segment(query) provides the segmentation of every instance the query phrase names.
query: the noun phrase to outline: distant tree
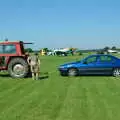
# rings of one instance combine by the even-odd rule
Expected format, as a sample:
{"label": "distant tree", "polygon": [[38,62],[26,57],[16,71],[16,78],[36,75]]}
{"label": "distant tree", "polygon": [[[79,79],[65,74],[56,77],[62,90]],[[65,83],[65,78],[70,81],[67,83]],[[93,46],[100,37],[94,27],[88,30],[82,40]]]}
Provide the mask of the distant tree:
{"label": "distant tree", "polygon": [[73,57],[74,53],[73,48],[70,48],[70,53]]}
{"label": "distant tree", "polygon": [[41,54],[42,50],[42,49],[40,49],[39,51]]}
{"label": "distant tree", "polygon": [[83,55],[83,53],[79,51],[78,55]]}
{"label": "distant tree", "polygon": [[104,50],[99,50],[98,49],[97,54],[104,54]]}
{"label": "distant tree", "polygon": [[114,47],[113,45],[112,50],[116,50],[117,49],[115,45]]}
{"label": "distant tree", "polygon": [[102,50],[107,51],[111,48],[107,46]]}
{"label": "distant tree", "polygon": [[30,53],[34,51],[30,48],[26,48],[25,51],[26,52],[30,52]]}
{"label": "distant tree", "polygon": [[43,49],[45,52],[49,52],[49,49],[48,48],[44,48]]}
{"label": "distant tree", "polygon": [[117,48],[117,50],[120,50],[120,48]]}
{"label": "distant tree", "polygon": [[49,48],[49,52],[52,52],[51,48],[50,50]]}

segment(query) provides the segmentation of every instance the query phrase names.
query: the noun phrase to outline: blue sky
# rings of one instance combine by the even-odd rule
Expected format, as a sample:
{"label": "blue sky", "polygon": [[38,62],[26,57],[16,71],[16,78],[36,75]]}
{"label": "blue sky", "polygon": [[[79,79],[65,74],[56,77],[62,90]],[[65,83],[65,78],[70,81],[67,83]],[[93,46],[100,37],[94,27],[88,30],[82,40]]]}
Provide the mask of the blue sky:
{"label": "blue sky", "polygon": [[114,46],[120,47],[120,1],[118,0],[0,0],[0,39],[5,39],[6,37],[11,40],[22,40],[28,42],[28,41],[35,42],[34,47],[36,49],[46,47],[52,48],[67,47],[77,47],[81,49],[97,48],[101,48],[107,45],[108,46]]}

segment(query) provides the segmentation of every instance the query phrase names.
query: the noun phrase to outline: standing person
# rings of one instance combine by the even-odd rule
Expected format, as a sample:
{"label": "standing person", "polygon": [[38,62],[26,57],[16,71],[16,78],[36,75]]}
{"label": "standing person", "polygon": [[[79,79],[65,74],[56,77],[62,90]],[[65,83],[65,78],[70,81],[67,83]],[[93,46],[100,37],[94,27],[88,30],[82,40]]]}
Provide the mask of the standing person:
{"label": "standing person", "polygon": [[39,78],[39,72],[40,68],[39,70],[40,66],[40,61],[38,55],[38,53],[34,53],[34,55],[28,57],[28,62],[30,66],[32,74],[32,79],[34,80],[38,80]]}

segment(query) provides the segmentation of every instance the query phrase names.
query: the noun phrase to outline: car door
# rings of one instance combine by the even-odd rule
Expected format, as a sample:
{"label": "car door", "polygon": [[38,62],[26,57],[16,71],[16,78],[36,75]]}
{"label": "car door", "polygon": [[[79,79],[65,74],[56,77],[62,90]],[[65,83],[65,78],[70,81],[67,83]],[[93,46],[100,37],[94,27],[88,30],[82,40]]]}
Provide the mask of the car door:
{"label": "car door", "polygon": [[114,66],[115,61],[116,61],[113,57],[106,55],[102,55],[100,56],[99,57],[99,58],[96,64],[96,65],[98,69],[98,73],[101,74],[111,74],[112,70]]}
{"label": "car door", "polygon": [[86,75],[87,74],[97,74],[97,70],[96,66],[97,58],[99,57],[95,56],[91,56],[87,58],[82,62],[82,66],[81,64],[79,68],[80,74]]}

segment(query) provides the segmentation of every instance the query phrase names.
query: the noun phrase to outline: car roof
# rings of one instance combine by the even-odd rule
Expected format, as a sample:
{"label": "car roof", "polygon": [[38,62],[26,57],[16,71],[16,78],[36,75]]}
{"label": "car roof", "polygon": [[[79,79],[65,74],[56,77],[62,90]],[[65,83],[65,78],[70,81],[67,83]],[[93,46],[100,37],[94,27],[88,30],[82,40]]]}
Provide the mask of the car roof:
{"label": "car roof", "polygon": [[92,55],[89,56],[111,56],[113,55],[105,54],[94,54]]}
{"label": "car roof", "polygon": [[115,56],[108,54],[92,54],[94,55],[90,55],[89,57],[96,56],[96,57],[105,56],[109,56],[117,59],[120,59]]}

